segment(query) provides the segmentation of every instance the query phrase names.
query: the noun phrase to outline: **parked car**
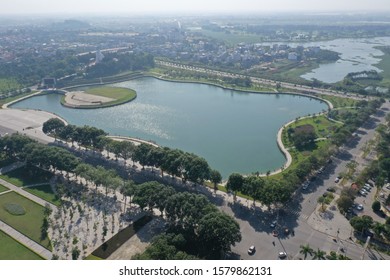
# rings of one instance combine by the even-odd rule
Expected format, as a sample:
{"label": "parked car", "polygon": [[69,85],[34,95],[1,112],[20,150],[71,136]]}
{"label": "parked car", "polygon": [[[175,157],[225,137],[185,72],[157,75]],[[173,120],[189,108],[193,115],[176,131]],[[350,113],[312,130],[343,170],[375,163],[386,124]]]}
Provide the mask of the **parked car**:
{"label": "parked car", "polygon": [[283,251],[281,251],[280,253],[279,251],[278,257],[281,259],[285,259],[287,257],[287,253]]}
{"label": "parked car", "polygon": [[363,189],[359,191],[359,194],[363,196],[367,195],[368,193]]}
{"label": "parked car", "polygon": [[360,211],[364,209],[364,208],[362,204],[358,204],[360,205],[357,205],[356,209]]}
{"label": "parked car", "polygon": [[249,255],[253,255],[255,253],[256,249],[254,245],[253,245],[249,247],[248,252]]}
{"label": "parked car", "polygon": [[365,186],[364,188],[363,186],[363,190],[367,191],[365,192],[370,192],[371,190],[371,188]]}
{"label": "parked car", "polygon": [[339,182],[341,178],[342,177],[336,177],[335,181],[333,182],[338,183],[339,183]]}
{"label": "parked car", "polygon": [[275,220],[271,222],[270,226],[271,228],[275,228],[277,224],[277,221]]}

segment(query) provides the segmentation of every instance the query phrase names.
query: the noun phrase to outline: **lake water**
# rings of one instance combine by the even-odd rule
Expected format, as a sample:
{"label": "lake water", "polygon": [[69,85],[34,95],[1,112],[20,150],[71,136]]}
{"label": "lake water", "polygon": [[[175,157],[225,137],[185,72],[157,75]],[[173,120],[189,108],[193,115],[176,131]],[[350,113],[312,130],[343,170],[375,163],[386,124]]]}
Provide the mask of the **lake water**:
{"label": "lake water", "polygon": [[322,64],[317,68],[312,70],[312,71],[301,76],[302,77],[309,80],[315,78],[321,81],[329,83],[334,83],[342,80],[349,72],[358,72],[366,70],[374,70],[381,72],[382,70],[374,66],[381,61],[380,55],[382,56],[383,52],[373,47],[380,46],[390,45],[390,37],[378,37],[380,38],[364,39],[339,39],[330,41],[302,44],[304,46],[319,46],[323,49],[331,50],[340,53],[340,59],[335,62],[326,64]]}
{"label": "lake water", "polygon": [[32,97],[13,105],[14,108],[22,108],[39,109],[55,113],[66,119],[69,123],[77,125],[89,125],[103,129],[113,135],[137,137],[147,140],[152,140],[160,145],[192,152],[205,158],[212,168],[218,169],[225,178],[233,172],[239,172],[245,174],[257,171],[264,172],[276,169],[282,166],[285,160],[276,143],[276,134],[280,127],[287,122],[297,117],[320,112],[327,107],[325,103],[305,97],[291,95],[242,93],[213,86],[191,83],[181,83],[167,82],[152,78],[142,78],[113,85],[131,88],[137,90],[137,98],[132,102],[109,108],[83,110],[63,107],[60,103],[60,95],[55,94]]}

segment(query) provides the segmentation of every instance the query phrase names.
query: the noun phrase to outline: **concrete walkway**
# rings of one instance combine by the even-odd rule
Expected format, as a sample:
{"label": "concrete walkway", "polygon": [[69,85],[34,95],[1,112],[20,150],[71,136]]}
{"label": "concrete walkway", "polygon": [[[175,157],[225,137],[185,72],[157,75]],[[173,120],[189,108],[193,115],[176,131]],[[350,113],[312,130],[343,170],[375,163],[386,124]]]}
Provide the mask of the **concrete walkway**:
{"label": "concrete walkway", "polygon": [[6,224],[0,220],[0,230],[4,232],[22,244],[42,257],[49,260],[52,259],[52,252],[51,252],[39,244],[29,238],[13,228]]}

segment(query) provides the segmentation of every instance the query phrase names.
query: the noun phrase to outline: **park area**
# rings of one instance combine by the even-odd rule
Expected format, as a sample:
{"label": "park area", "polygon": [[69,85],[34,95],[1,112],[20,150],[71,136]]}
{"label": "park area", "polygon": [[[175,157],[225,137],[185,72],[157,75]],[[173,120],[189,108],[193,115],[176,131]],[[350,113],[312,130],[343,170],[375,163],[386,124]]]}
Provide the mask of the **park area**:
{"label": "park area", "polygon": [[44,216],[44,207],[43,207],[28,199],[14,192],[10,192],[0,196],[0,220],[7,224],[28,237],[51,251],[51,247],[49,239],[46,237],[42,238],[41,225],[42,227]]}
{"label": "park area", "polygon": [[63,97],[61,101],[62,105],[69,107],[76,108],[97,108],[113,106],[125,103],[130,101],[136,98],[136,91],[127,88],[113,87],[96,87],[94,88],[90,88],[84,91],[75,91],[69,92]]}

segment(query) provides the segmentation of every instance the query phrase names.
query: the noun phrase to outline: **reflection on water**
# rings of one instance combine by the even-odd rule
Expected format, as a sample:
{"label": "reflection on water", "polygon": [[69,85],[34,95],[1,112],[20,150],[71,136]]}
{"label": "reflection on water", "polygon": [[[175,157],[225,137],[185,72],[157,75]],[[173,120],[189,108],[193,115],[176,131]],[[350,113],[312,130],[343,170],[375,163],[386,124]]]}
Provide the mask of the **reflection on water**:
{"label": "reflection on water", "polygon": [[225,178],[233,172],[248,173],[257,171],[264,172],[281,167],[286,161],[276,145],[276,135],[279,128],[285,123],[297,117],[315,113],[327,108],[324,103],[304,97],[288,95],[258,94],[241,93],[236,91],[226,90],[213,86],[189,83],[179,83],[167,82],[151,78],[143,78],[114,85],[132,88],[137,91],[137,98],[132,102],[118,106],[108,108],[87,110],[66,108],[60,105],[60,95],[37,96],[17,103],[12,107],[40,109],[56,113],[71,123],[78,125],[89,125],[101,128],[113,135],[131,136],[154,141],[160,145],[181,149],[188,152],[192,152],[206,158],[212,167],[220,171]]}

